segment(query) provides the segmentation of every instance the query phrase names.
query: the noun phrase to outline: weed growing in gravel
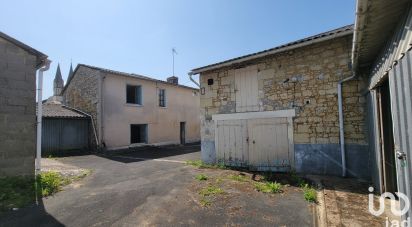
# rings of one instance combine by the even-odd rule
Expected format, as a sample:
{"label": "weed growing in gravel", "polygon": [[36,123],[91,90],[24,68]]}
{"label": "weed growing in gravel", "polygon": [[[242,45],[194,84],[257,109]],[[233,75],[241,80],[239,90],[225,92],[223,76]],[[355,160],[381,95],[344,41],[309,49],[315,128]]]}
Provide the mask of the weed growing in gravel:
{"label": "weed growing in gravel", "polygon": [[225,165],[223,163],[213,164],[209,164],[205,163],[200,160],[188,160],[187,159],[186,164],[189,165],[199,168],[203,168],[216,169],[226,169]]}
{"label": "weed growing in gravel", "polygon": [[230,175],[229,178],[235,181],[243,182],[247,182],[248,180],[248,178],[244,175]]}
{"label": "weed growing in gravel", "polygon": [[196,179],[200,181],[205,181],[209,178],[205,175],[203,174],[199,174],[195,176]]}
{"label": "weed growing in gravel", "polygon": [[266,193],[278,193],[282,191],[282,185],[280,183],[274,182],[256,182],[255,184],[255,188],[259,191]]}
{"label": "weed growing in gravel", "polygon": [[306,201],[316,203],[317,201],[317,193],[315,189],[307,184],[305,184],[303,188],[304,193],[304,197]]}
{"label": "weed growing in gravel", "polygon": [[199,194],[202,196],[206,197],[207,196],[212,196],[224,193],[223,189],[220,188],[212,185],[211,185],[207,186],[208,187],[201,189],[203,190],[200,190]]}

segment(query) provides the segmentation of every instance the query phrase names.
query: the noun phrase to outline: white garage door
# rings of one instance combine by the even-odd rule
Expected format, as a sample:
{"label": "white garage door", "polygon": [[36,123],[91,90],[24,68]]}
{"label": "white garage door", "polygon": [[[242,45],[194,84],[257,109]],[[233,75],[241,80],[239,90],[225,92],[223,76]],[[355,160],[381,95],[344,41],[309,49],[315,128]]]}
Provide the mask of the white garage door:
{"label": "white garage door", "polygon": [[227,165],[234,166],[247,166],[248,157],[247,126],[247,120],[226,120],[224,121],[218,121],[216,125],[216,137],[215,142],[218,149],[216,156],[219,163],[223,162]]}
{"label": "white garage door", "polygon": [[249,120],[248,124],[249,144],[249,166],[253,169],[264,171],[289,171],[291,166],[291,161],[294,157],[291,157],[289,136],[288,135],[288,122],[287,118],[274,118],[272,119],[261,119]]}

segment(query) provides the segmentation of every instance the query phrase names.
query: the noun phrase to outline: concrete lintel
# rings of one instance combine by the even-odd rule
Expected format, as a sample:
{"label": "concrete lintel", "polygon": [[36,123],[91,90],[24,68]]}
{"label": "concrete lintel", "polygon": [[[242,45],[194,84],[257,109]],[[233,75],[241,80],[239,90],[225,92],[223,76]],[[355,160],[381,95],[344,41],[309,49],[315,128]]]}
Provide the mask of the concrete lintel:
{"label": "concrete lintel", "polygon": [[212,120],[229,120],[250,119],[270,118],[283,117],[295,117],[296,115],[295,109],[288,109],[286,110],[271,111],[255,112],[236,113],[230,114],[218,114],[212,115]]}

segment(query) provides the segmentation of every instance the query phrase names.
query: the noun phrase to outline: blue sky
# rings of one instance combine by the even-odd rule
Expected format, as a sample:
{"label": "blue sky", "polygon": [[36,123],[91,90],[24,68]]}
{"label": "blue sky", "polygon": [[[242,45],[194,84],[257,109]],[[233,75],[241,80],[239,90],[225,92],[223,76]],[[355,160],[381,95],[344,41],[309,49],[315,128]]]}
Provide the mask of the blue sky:
{"label": "blue sky", "polygon": [[87,64],[115,70],[140,74],[160,79],[165,79],[172,74],[172,61],[171,48],[175,47],[178,53],[176,57],[175,70],[181,84],[193,86],[187,76],[187,72],[194,68],[262,50],[339,27],[354,23],[355,11],[355,0],[200,0],[67,0],[63,1],[51,0],[1,0],[2,10],[0,17],[0,30],[48,55],[53,62],[50,70],[45,74],[44,97],[52,96],[52,85],[57,63],[60,63],[64,80],[66,81],[71,59],[74,67],[79,63]]}

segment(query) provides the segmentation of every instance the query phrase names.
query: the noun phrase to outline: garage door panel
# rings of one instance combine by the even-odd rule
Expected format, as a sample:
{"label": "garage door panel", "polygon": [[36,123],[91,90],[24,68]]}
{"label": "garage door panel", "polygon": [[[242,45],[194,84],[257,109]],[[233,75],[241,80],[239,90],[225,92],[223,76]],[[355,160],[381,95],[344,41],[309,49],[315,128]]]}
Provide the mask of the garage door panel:
{"label": "garage door panel", "polygon": [[247,131],[246,120],[235,120],[231,121],[218,121],[216,126],[217,128],[216,139],[215,137],[217,156],[217,161],[224,164],[232,166],[246,166],[248,157]]}
{"label": "garage door panel", "polygon": [[250,120],[248,124],[250,140],[253,142],[250,144],[249,155],[250,159],[249,161],[251,169],[280,171],[286,171],[290,169],[289,139],[288,136],[288,124],[286,118],[276,118],[272,119],[262,119]]}

